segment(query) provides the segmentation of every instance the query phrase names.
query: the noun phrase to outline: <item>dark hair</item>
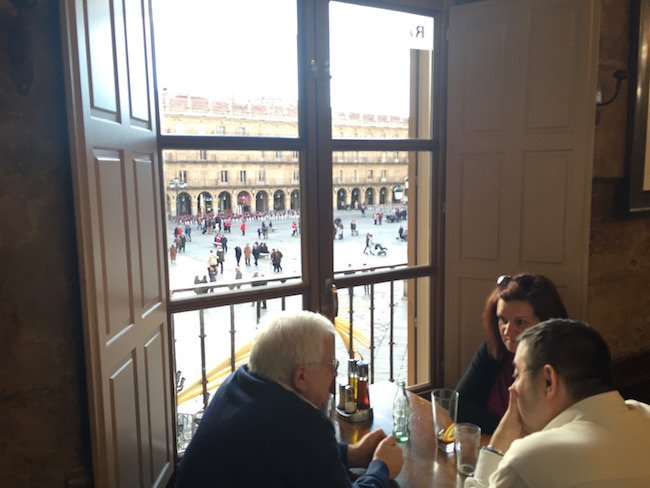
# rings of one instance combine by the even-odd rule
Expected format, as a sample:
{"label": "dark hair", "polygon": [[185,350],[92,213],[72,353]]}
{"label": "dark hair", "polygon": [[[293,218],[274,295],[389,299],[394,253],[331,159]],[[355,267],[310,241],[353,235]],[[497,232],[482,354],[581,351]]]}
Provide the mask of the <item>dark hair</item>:
{"label": "dark hair", "polygon": [[528,352],[525,366],[530,375],[535,375],[547,364],[553,367],[564,381],[569,394],[577,401],[587,397],[614,389],[610,353],[608,346],[600,334],[590,326],[582,322],[565,319],[553,319],[540,323],[526,330],[519,336],[520,344],[525,343]]}
{"label": "dark hair", "polygon": [[492,356],[499,360],[505,360],[508,356],[508,352],[501,338],[499,330],[496,310],[499,299],[506,301],[522,301],[530,304],[536,316],[542,321],[552,318],[568,318],[566,309],[555,285],[549,278],[539,274],[522,273],[514,276],[502,275],[497,281],[498,285],[490,294],[483,308],[483,326],[487,340],[488,350]]}

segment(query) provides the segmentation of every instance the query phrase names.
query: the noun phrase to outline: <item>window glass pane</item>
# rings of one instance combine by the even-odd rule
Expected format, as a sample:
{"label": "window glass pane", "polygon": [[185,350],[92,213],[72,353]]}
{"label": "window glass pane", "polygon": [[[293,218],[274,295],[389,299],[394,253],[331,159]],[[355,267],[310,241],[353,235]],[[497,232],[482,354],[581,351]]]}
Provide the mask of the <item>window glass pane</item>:
{"label": "window glass pane", "polygon": [[[274,151],[234,151],[164,150],[163,155],[167,225],[167,252],[170,263],[169,282],[172,298],[192,296],[205,290],[217,293],[229,292],[241,279],[245,284],[265,277],[269,286],[301,278],[300,190],[298,153],[284,151],[279,155]],[[203,280],[217,285],[201,286]]]}
{"label": "window glass pane", "polygon": [[[412,138],[431,138],[430,122],[431,64],[433,48],[433,18],[411,14],[336,2],[330,2],[330,52],[331,76],[332,138],[371,138],[375,139]],[[418,107],[419,112],[411,113],[410,106]],[[412,86],[418,87],[412,92]]]}
{"label": "window glass pane", "polygon": [[370,365],[370,380],[374,382],[407,378],[409,363],[409,351],[408,344],[418,334],[417,343],[422,345],[419,355],[420,366],[415,370],[420,372],[416,382],[428,381],[428,351],[429,331],[408,330],[409,317],[417,313],[419,317],[429,316],[432,312],[429,306],[428,293],[431,279],[427,278],[400,280],[364,285],[351,288],[339,288],[338,293],[339,308],[336,323],[337,334],[336,355],[340,363],[337,381],[342,384],[348,384],[348,369],[347,364],[351,347],[356,359],[362,359]]}
{"label": "window glass pane", "polygon": [[[177,2],[157,0],[154,7],[155,23],[156,63],[161,113],[161,133],[239,136],[283,136],[298,137],[297,87],[297,21],[295,0],[185,0],[180,8]],[[189,127],[181,117],[191,115],[195,118]]]}
{"label": "window glass pane", "polygon": [[[334,272],[352,269],[390,267],[399,264],[428,264],[430,258],[426,247],[430,245],[430,226],[427,222],[432,212],[432,193],[427,184],[418,187],[418,192],[409,187],[409,168],[418,168],[418,174],[423,175],[422,182],[429,181],[424,177],[431,174],[431,162],[429,153],[398,151],[392,152],[361,151],[357,152],[333,152],[333,204]],[[416,233],[409,233],[409,224],[418,226],[417,248],[420,252],[409,258],[409,248],[416,245]],[[409,218],[409,213],[416,209],[418,221]]]}

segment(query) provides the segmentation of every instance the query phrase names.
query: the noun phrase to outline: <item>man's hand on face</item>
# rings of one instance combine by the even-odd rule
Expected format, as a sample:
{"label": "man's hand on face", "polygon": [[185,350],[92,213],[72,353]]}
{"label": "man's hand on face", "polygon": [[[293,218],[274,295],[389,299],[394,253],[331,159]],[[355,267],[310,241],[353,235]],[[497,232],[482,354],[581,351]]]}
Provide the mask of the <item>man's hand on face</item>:
{"label": "man's hand on face", "polygon": [[491,446],[504,452],[508,450],[513,441],[525,437],[527,433],[524,428],[522,420],[517,403],[517,394],[513,387],[509,387],[509,404],[507,409],[492,437],[490,443]]}
{"label": "man's hand on face", "polygon": [[384,462],[388,468],[389,472],[389,479],[393,479],[400,473],[403,463],[403,454],[401,449],[398,445],[396,439],[391,435],[382,440],[379,444],[374,454],[373,458]]}
{"label": "man's hand on face", "polygon": [[364,435],[358,442],[348,445],[348,467],[367,467],[371,460],[373,459],[373,455],[378,445],[386,436],[383,430],[378,429]]}

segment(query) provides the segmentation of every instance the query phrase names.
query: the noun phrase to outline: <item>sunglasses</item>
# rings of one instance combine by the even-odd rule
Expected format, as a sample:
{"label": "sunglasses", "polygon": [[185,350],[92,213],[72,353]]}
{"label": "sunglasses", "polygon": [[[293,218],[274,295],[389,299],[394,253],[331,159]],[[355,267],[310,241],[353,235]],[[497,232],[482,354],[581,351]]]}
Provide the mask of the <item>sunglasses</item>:
{"label": "sunglasses", "polygon": [[514,276],[508,275],[502,275],[497,278],[496,283],[497,287],[501,290],[505,289],[513,280],[521,287],[526,289],[532,287],[535,280],[534,276],[528,275],[518,275]]}

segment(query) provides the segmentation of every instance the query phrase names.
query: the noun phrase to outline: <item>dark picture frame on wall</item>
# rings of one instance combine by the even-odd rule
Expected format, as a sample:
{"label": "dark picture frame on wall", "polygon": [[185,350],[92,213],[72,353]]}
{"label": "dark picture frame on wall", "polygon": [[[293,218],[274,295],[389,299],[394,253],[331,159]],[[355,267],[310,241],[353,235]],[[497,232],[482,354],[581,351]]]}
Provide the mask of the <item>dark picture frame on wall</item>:
{"label": "dark picture frame on wall", "polygon": [[628,211],[633,212],[650,211],[650,139],[649,108],[650,84],[650,0],[632,0],[631,4],[630,27],[630,62],[631,74],[629,90],[628,133],[626,157],[626,175],[628,186]]}

